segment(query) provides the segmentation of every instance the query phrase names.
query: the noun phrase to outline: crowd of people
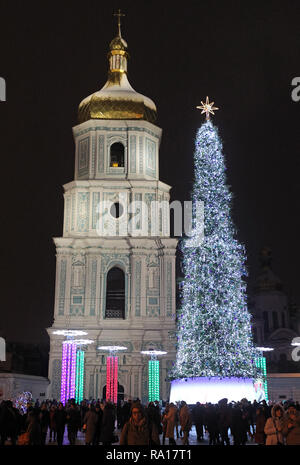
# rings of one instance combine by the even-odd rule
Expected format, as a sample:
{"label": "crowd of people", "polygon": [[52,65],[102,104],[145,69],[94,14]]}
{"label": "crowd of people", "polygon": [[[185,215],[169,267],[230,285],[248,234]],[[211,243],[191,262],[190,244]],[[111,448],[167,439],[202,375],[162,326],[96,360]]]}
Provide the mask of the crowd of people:
{"label": "crowd of people", "polygon": [[112,444],[129,445],[148,445],[157,446],[166,444],[173,445],[180,439],[180,444],[188,445],[190,432],[194,424],[199,445],[207,436],[209,445],[245,445],[249,440],[259,445],[300,445],[300,403],[287,402],[269,405],[264,401],[251,403],[245,399],[237,403],[223,399],[216,404],[207,403],[190,406],[184,401],[176,403],[165,403],[162,407],[158,401],[143,406],[139,399],[126,401],[116,406],[112,403],[98,400],[82,401],[78,406],[73,398],[65,406],[60,402],[48,400],[41,402],[29,402],[23,412],[16,408],[11,401],[3,401],[0,405],[0,444],[5,445],[9,439],[12,445],[45,445],[50,442],[62,446],[66,429],[69,445],[75,445],[79,430],[83,432],[86,445],[103,445],[108,446]]}

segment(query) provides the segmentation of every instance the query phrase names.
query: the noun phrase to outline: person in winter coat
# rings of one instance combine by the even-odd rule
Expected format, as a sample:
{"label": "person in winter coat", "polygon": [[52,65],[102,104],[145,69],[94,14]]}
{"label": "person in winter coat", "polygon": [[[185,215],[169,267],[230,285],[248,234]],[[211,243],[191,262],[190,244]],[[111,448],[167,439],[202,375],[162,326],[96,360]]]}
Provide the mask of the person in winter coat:
{"label": "person in winter coat", "polygon": [[210,404],[209,403],[206,407],[204,416],[204,420],[206,428],[209,434],[209,445],[215,445],[217,444],[218,432],[218,419],[216,409],[214,405]]}
{"label": "person in winter coat", "polygon": [[166,422],[167,422],[166,432],[166,436],[169,440],[169,444],[176,444],[174,437],[174,430],[176,422],[177,408],[174,403],[170,403],[169,405],[169,409],[167,414],[165,417]]}
{"label": "person in winter coat", "polygon": [[99,403],[98,402],[95,406],[95,412],[97,416],[97,420],[96,422],[94,435],[93,440],[93,446],[95,446],[99,445],[101,433],[102,424],[103,412],[101,408]]}
{"label": "person in winter coat", "polygon": [[140,404],[132,404],[131,416],[128,422],[126,422],[122,430],[120,438],[120,445],[141,445],[145,446],[149,445],[150,435],[147,420],[143,412],[143,410]]}
{"label": "person in winter coat", "polygon": [[96,429],[97,422],[98,420],[98,416],[93,405],[94,404],[90,404],[89,409],[86,413],[84,418],[83,421],[86,426],[85,433],[85,444],[87,445],[91,445],[93,441]]}
{"label": "person in winter coat", "polygon": [[246,444],[247,440],[247,432],[249,427],[247,419],[247,415],[244,411],[242,406],[239,402],[232,408],[231,427],[231,432],[233,436],[234,444],[238,446]]}
{"label": "person in winter coat", "polygon": [[46,441],[47,433],[50,422],[50,417],[48,409],[46,403],[42,403],[40,412],[39,417],[39,419],[41,427],[41,444],[44,445],[45,445]]}
{"label": "person in winter coat", "polygon": [[183,432],[180,427],[179,416],[180,409],[181,407],[181,403],[179,402],[177,402],[176,408],[177,408],[176,412],[175,423],[176,439],[178,439],[183,436]]}
{"label": "person in winter coat", "polygon": [[68,408],[66,418],[67,422],[68,438],[70,446],[71,445],[75,445],[77,433],[81,426],[81,418],[80,413],[75,403],[71,402],[69,409]]}
{"label": "person in winter coat", "polygon": [[266,445],[272,445],[283,444],[283,436],[282,432],[283,426],[283,418],[284,412],[283,407],[279,404],[275,404],[271,411],[271,417],[267,419],[264,429],[266,436]]}
{"label": "person in winter coat", "polygon": [[183,438],[183,445],[188,445],[189,443],[189,433],[192,427],[192,417],[188,407],[185,401],[182,401],[180,410],[179,415],[179,419],[180,425],[184,435]]}
{"label": "person in winter coat", "polygon": [[167,421],[166,417],[169,411],[169,403],[166,403],[166,405],[161,417],[162,429],[163,438],[162,439],[162,443],[164,446],[165,442],[167,426]]}
{"label": "person in winter coat", "polygon": [[66,412],[62,403],[60,402],[57,409],[56,410],[54,415],[54,419],[56,427],[57,437],[57,443],[60,447],[63,443],[66,421]]}
{"label": "person in winter coat", "polygon": [[50,427],[49,436],[49,442],[52,442],[52,436],[54,443],[56,440],[56,432],[55,413],[56,409],[55,405],[51,405],[49,413],[49,429]]}
{"label": "person in winter coat", "polygon": [[204,407],[199,403],[198,401],[192,411],[193,422],[194,422],[196,430],[197,436],[197,440],[199,441],[204,438],[203,437],[203,433],[204,415]]}
{"label": "person in winter coat", "polygon": [[219,401],[218,420],[218,428],[220,433],[221,439],[221,444],[224,445],[230,445],[230,441],[228,435],[228,430],[230,426],[231,422],[231,410],[229,406],[227,405],[228,399],[225,398]]}
{"label": "person in winter coat", "polygon": [[131,400],[127,400],[123,405],[121,409],[121,429],[122,429],[126,422],[130,419],[131,413],[131,408],[132,404]]}
{"label": "person in winter coat", "polygon": [[282,431],[283,435],[286,439],[286,445],[300,445],[300,412],[296,410],[296,406],[293,404],[288,407],[287,413],[284,418],[283,427]]}
{"label": "person in winter coat", "polygon": [[148,425],[150,436],[150,444],[155,445],[160,445],[160,441],[159,434],[161,434],[162,430],[160,412],[159,407],[155,406],[153,402],[150,402],[147,409],[147,415]]}
{"label": "person in winter coat", "polygon": [[263,407],[258,407],[256,411],[255,430],[254,438],[255,442],[259,445],[263,445],[265,444],[266,436],[264,432],[265,422],[266,424],[266,419],[265,412]]}
{"label": "person in winter coat", "polygon": [[115,413],[113,404],[109,403],[108,401],[105,405],[103,412],[101,431],[100,437],[100,441],[101,441],[103,445],[107,446],[111,445],[114,439],[115,419]]}
{"label": "person in winter coat", "polygon": [[12,401],[2,401],[0,409],[0,427],[1,445],[4,445],[8,437],[12,438],[11,439],[12,445],[16,445],[17,436],[20,430],[22,421],[19,413],[17,409],[13,407]]}
{"label": "person in winter coat", "polygon": [[33,410],[29,412],[28,418],[28,422],[27,431],[29,434],[29,445],[41,445],[42,443],[41,430],[41,426],[39,420],[39,414],[40,412],[38,408],[34,408]]}
{"label": "person in winter coat", "polygon": [[84,418],[89,409],[88,404],[86,400],[83,400],[80,405],[81,424],[81,428],[84,424]]}

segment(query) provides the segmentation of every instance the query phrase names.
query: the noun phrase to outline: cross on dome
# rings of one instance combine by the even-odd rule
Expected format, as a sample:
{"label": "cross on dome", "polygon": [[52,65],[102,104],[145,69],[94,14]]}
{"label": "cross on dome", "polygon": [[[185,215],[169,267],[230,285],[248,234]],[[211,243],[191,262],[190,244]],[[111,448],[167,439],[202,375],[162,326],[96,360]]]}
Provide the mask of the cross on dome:
{"label": "cross on dome", "polygon": [[118,13],[114,13],[113,16],[117,16],[118,18],[118,29],[119,35],[121,38],[121,16],[124,16],[125,18],[125,14],[121,13],[121,11],[119,8]]}

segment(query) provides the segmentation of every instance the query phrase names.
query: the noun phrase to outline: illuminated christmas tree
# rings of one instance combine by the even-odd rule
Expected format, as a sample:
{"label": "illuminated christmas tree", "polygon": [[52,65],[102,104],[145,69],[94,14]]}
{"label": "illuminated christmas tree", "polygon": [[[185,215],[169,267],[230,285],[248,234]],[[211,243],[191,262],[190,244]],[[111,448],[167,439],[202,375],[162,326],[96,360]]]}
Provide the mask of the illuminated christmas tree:
{"label": "illuminated christmas tree", "polygon": [[[225,166],[221,143],[217,129],[208,118],[215,108],[208,100],[200,107],[206,114],[206,120],[197,132],[194,159],[195,176],[192,197],[193,205],[200,201],[204,203],[204,224],[193,215],[193,234],[182,242],[184,280],[182,291],[182,306],[178,315],[177,350],[176,362],[171,374],[172,379],[199,377],[220,377],[255,378],[257,374],[255,359],[257,355],[252,340],[250,315],[247,309],[245,276],[246,272],[245,263],[246,259],[244,247],[237,240],[230,212],[232,196],[226,183]],[[204,232],[203,241],[199,244],[202,233]]]}

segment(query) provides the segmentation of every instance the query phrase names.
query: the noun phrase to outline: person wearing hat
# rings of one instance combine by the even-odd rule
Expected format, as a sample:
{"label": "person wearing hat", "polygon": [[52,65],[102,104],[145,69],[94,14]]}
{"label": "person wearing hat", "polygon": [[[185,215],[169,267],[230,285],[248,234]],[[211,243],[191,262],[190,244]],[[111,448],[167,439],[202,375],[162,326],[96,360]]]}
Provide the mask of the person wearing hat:
{"label": "person wearing hat", "polygon": [[300,445],[300,414],[297,410],[295,404],[290,404],[288,408],[284,419],[283,428],[282,432],[286,440],[286,445]]}
{"label": "person wearing hat", "polygon": [[271,417],[267,419],[264,429],[264,433],[266,434],[266,445],[283,445],[283,436],[282,432],[283,428],[283,420],[284,412],[283,407],[279,404],[275,404],[271,411]]}

